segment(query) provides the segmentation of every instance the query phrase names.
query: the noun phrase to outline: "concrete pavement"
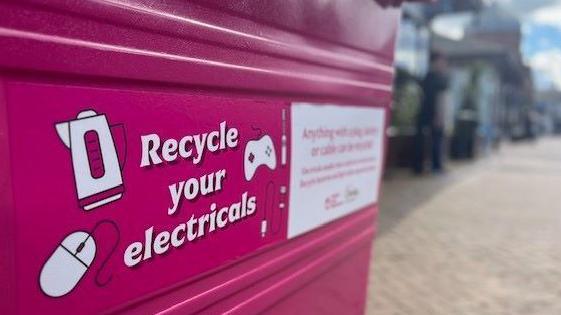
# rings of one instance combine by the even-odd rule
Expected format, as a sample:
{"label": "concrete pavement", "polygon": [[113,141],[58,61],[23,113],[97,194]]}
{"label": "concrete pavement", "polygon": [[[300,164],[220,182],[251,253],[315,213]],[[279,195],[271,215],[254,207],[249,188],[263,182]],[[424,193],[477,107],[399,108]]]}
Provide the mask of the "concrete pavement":
{"label": "concrete pavement", "polygon": [[368,315],[427,314],[433,315],[484,314],[561,315],[561,138],[548,138],[531,143],[505,145],[496,153],[475,163],[455,167],[446,175],[415,178],[401,173],[384,183],[379,222],[379,234],[375,243],[369,283]]}

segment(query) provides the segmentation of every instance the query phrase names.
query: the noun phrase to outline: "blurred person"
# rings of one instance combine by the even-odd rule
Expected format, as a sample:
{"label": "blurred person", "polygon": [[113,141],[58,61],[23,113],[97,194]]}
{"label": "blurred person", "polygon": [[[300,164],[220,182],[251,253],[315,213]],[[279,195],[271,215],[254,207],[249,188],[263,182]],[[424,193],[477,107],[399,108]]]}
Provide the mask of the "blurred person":
{"label": "blurred person", "polygon": [[429,140],[431,149],[431,163],[433,173],[439,173],[443,172],[443,152],[444,140],[446,91],[448,88],[448,79],[446,75],[447,69],[447,61],[444,55],[439,52],[431,52],[430,59],[430,69],[421,84],[423,95],[422,102],[417,115],[415,142],[413,165],[413,169],[416,174],[422,174],[424,170],[427,140]]}

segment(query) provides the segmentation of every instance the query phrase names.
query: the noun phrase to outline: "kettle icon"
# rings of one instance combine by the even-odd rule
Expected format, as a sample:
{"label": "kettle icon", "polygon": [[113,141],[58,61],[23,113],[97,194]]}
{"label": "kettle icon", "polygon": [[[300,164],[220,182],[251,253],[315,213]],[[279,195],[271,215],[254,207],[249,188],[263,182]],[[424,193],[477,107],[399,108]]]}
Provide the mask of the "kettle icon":
{"label": "kettle icon", "polygon": [[106,115],[97,113],[92,110],[86,110],[79,113],[76,119],[55,124],[55,129],[62,142],[70,149],[79,206],[87,211],[120,199],[124,192],[122,173],[126,152],[126,141],[123,124],[109,125]]}

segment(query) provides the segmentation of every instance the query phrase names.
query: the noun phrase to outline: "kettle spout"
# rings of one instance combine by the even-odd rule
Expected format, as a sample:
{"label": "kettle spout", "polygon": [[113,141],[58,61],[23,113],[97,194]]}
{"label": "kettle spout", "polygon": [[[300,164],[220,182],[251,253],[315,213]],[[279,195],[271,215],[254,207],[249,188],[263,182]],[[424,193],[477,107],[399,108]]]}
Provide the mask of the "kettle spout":
{"label": "kettle spout", "polygon": [[67,122],[62,122],[64,123],[59,123],[55,125],[56,130],[58,135],[64,144],[69,148],[70,148],[70,140],[69,123]]}

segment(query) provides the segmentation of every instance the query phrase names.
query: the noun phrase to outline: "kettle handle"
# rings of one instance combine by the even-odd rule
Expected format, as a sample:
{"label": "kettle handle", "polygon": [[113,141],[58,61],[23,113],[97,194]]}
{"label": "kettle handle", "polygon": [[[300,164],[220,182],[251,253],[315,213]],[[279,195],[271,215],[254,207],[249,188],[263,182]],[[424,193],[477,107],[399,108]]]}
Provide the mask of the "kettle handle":
{"label": "kettle handle", "polygon": [[119,164],[122,171],[126,162],[127,150],[127,145],[125,129],[123,124],[110,125],[112,138],[113,139],[117,153]]}

